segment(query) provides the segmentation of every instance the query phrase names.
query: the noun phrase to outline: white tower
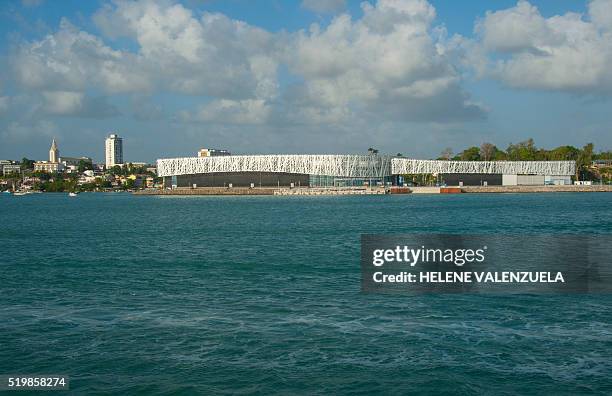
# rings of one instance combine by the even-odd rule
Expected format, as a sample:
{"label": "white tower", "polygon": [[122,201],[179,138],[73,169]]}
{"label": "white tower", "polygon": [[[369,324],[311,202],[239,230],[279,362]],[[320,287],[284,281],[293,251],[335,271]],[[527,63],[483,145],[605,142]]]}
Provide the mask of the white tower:
{"label": "white tower", "polygon": [[105,143],[105,149],[106,167],[109,168],[114,167],[112,166],[123,164],[123,158],[122,139],[115,134],[110,134]]}
{"label": "white tower", "polygon": [[51,148],[50,146],[49,155],[49,162],[53,163],[57,163],[59,158],[59,150],[56,143],[55,139],[53,137]]}

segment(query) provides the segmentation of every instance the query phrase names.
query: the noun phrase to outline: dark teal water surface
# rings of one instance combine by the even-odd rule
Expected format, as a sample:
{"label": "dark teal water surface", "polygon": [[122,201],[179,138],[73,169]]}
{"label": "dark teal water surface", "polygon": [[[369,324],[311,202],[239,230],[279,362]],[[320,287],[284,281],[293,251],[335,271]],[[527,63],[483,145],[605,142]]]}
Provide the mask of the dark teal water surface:
{"label": "dark teal water surface", "polygon": [[361,233],[443,232],[448,233],[612,233],[612,193],[512,195],[442,195],[323,197],[142,197],[125,194],[81,194],[75,199],[59,193],[0,198],[0,374],[60,373],[71,376],[71,391],[76,394],[329,394],[612,394],[612,295],[503,295],[432,294],[408,296],[360,294],[359,238]]}

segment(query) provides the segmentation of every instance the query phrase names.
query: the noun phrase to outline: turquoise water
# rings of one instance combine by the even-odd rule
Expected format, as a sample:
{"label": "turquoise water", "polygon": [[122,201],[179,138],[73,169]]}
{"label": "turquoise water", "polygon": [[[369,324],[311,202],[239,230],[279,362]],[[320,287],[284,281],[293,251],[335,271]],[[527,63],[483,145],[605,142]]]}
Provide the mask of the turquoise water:
{"label": "turquoise water", "polygon": [[0,296],[0,374],[51,373],[69,374],[72,393],[161,394],[373,394],[429,393],[434,394],[612,394],[612,295],[535,296],[529,295],[508,296],[440,294],[409,296],[360,294],[359,239],[361,233],[443,232],[452,233],[547,232],[612,233],[612,193],[571,194],[321,197],[149,197],[97,193],[70,198],[63,194],[42,194],[19,197],[0,196]]}

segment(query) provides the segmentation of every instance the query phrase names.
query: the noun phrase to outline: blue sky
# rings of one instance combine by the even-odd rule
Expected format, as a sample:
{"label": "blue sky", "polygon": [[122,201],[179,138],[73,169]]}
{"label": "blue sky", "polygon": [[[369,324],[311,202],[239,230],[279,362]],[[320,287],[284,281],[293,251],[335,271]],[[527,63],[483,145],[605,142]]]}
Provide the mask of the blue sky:
{"label": "blue sky", "polygon": [[208,0],[75,1],[26,0],[0,2],[0,158],[45,158],[52,137],[57,137],[62,155],[86,155],[102,161],[104,137],[112,131],[123,137],[127,161],[153,161],[157,158],[194,155],[200,147],[226,148],[236,153],[359,153],[370,147],[419,158],[434,158],[447,146],[456,151],[486,141],[502,147],[532,137],[538,145],[550,148],[567,144],[581,146],[592,141],[599,150],[612,149],[612,70],[612,1],[478,1],[372,0],[368,2],[333,0],[280,1]]}

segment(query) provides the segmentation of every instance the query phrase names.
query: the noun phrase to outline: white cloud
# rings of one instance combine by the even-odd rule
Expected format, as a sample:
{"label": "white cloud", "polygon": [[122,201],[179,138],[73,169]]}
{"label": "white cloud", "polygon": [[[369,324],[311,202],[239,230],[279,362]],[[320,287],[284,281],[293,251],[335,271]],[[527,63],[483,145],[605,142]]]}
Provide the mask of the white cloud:
{"label": "white cloud", "polygon": [[[460,88],[460,77],[445,52],[442,43],[437,41],[433,34],[431,25],[435,17],[435,9],[424,0],[379,0],[375,6],[366,3],[362,4],[364,14],[361,19],[354,21],[346,14],[336,17],[325,29],[315,24],[306,32],[302,31],[297,36],[287,57],[291,70],[305,78],[304,87],[293,90],[291,99],[306,115],[321,114],[324,121],[333,113],[336,117],[368,114],[407,120],[425,120],[442,121],[477,118],[483,116],[483,110],[469,101],[468,97]],[[412,109],[421,108],[425,105],[430,106],[425,113],[416,114]],[[448,112],[449,106],[454,111]]]}
{"label": "white cloud", "polygon": [[37,139],[44,138],[47,140],[61,135],[56,124],[47,120],[27,120],[25,121],[14,121],[5,126],[0,129],[0,137],[12,142],[19,142],[28,141],[33,138]]}
{"label": "white cloud", "polygon": [[139,45],[138,54],[142,62],[150,66],[149,72],[158,79],[158,84],[172,91],[232,99],[268,98],[276,95],[277,87],[276,76],[277,62],[274,57],[274,36],[266,31],[216,13],[205,13],[199,18],[190,10],[181,5],[163,1],[144,0],[136,2],[117,1],[113,7],[106,6],[94,15],[95,22],[108,37],[115,38],[125,36],[134,39]]}
{"label": "white cloud", "polygon": [[302,8],[321,14],[330,14],[335,13],[342,10],[346,8],[346,0],[303,0],[301,4]]}
{"label": "white cloud", "polygon": [[74,116],[88,118],[105,118],[114,116],[119,114],[118,110],[107,102],[106,98],[102,97],[90,97],[81,92],[61,91],[42,91],[43,104],[42,108],[45,113],[53,115],[70,116]]}
{"label": "white cloud", "polygon": [[108,93],[165,91],[237,100],[270,98],[277,95],[278,85],[276,78],[278,64],[274,55],[276,43],[272,34],[242,22],[230,19],[221,14],[205,13],[199,18],[183,6],[165,1],[146,0],[131,2],[118,0],[113,6],[106,5],[93,18],[102,31],[112,38],[127,36],[138,44],[138,51],[116,50],[105,44],[102,39],[76,28],[66,20],[62,20],[59,30],[38,41],[23,44],[10,59],[18,81],[28,89],[81,92],[89,88],[96,88]]}
{"label": "white cloud", "polygon": [[[167,0],[115,1],[102,7],[93,17],[106,39],[81,31],[64,19],[58,31],[37,41],[22,44],[11,58],[16,80],[26,89],[43,93],[43,110],[49,114],[106,117],[117,113],[101,96],[95,104],[84,92],[101,92],[105,95],[128,93],[145,97],[154,93],[175,93],[202,97],[202,105],[192,112],[183,112],[179,119],[192,121],[242,124],[283,123],[320,123],[335,124],[364,119],[389,118],[400,121],[447,121],[477,119],[484,115],[483,107],[472,102],[461,86],[462,82],[440,36],[441,29],[434,27],[435,10],[426,0],[380,0],[374,5],[363,2],[363,17],[353,21],[348,14],[337,16],[326,26],[313,25],[309,31],[272,33],[218,13],[196,13],[182,5]],[[276,72],[284,62],[299,82],[281,86]],[[125,37],[136,45],[134,49],[117,49],[105,42]],[[139,119],[151,118],[141,110],[139,102],[133,102],[127,113]],[[163,112],[153,111],[156,118]]]}
{"label": "white cloud", "polygon": [[83,105],[84,93],[79,92],[61,91],[47,91],[42,93],[45,103],[45,110],[49,113],[63,115],[76,113],[81,110]]}
{"label": "white cloud", "polygon": [[476,29],[479,35],[480,43],[489,54],[492,60],[489,70],[490,75],[513,87],[578,92],[612,92],[612,70],[609,66],[612,62],[612,34],[610,20],[611,1],[595,0],[589,4],[589,18],[579,14],[571,13],[545,18],[539,13],[538,9],[526,1],[520,0],[514,8],[489,13],[478,23]]}
{"label": "white cloud", "polygon": [[589,15],[594,24],[601,29],[610,31],[612,28],[612,0],[594,0],[589,3],[588,7]]}
{"label": "white cloud", "polygon": [[487,50],[505,52],[510,52],[521,51],[527,49],[534,49],[546,42],[552,41],[559,41],[560,37],[555,38],[553,33],[548,27],[544,18],[541,17],[536,7],[525,1],[519,1],[516,7],[495,12],[487,12],[485,18],[477,22],[476,30],[482,37],[483,44]]}
{"label": "white cloud", "polygon": [[203,106],[193,114],[186,112],[182,113],[182,118],[186,121],[194,121],[220,123],[239,124],[261,124],[267,122],[271,110],[264,100],[244,100],[238,101],[224,99],[213,101]]}
{"label": "white cloud", "polygon": [[142,64],[137,57],[129,53],[114,50],[107,46],[98,38],[88,33],[78,30],[66,20],[62,20],[60,28],[56,33],[48,35],[40,41],[23,44],[11,58],[11,62],[18,81],[27,88],[40,90],[81,91],[89,87],[96,87],[108,92],[127,92],[137,90],[145,90],[150,88],[150,80],[141,72]]}

